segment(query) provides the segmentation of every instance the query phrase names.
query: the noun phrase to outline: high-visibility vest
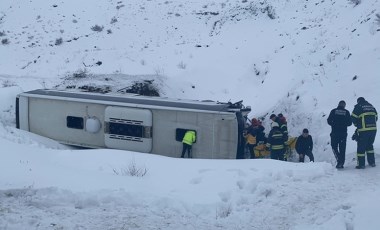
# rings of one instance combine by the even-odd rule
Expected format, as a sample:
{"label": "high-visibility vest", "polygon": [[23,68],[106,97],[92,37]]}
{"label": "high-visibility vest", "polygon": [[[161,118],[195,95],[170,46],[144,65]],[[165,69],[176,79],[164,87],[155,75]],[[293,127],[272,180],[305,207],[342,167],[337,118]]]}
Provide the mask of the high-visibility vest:
{"label": "high-visibility vest", "polygon": [[194,131],[187,131],[185,134],[183,139],[182,142],[186,144],[191,145],[196,141],[196,135]]}
{"label": "high-visibility vest", "polygon": [[252,135],[249,133],[246,135],[246,140],[247,144],[251,144],[252,145],[256,144],[256,137]]}

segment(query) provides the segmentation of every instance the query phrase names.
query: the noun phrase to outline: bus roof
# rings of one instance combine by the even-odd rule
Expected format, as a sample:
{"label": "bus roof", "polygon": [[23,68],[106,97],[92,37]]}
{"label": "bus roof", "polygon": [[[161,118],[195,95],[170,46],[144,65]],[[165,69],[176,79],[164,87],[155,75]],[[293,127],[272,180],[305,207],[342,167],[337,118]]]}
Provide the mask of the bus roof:
{"label": "bus roof", "polygon": [[234,104],[229,102],[227,103],[217,102],[208,100],[206,101],[195,100],[173,99],[161,97],[146,96],[142,96],[137,94],[122,94],[108,93],[104,94],[89,92],[66,90],[37,89],[32,91],[25,92],[22,94],[26,95],[39,97],[46,98],[58,98],[70,100],[70,98],[78,100],[79,99],[89,100],[96,101],[106,101],[113,102],[155,106],[170,107],[175,108],[192,109],[209,111],[224,112],[233,112],[240,111],[240,109],[244,109],[243,105],[239,102]]}

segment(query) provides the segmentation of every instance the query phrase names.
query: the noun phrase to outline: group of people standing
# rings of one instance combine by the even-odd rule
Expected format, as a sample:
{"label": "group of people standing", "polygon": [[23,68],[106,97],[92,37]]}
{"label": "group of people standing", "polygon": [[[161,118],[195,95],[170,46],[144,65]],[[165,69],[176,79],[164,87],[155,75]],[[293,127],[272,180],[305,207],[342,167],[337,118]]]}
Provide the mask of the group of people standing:
{"label": "group of people standing", "polygon": [[[331,126],[331,146],[337,162],[336,167],[338,169],[344,168],[347,137],[347,128],[353,124],[357,128],[352,138],[357,142],[357,169],[365,169],[365,158],[367,154],[368,165],[372,167],[376,167],[373,144],[375,140],[377,129],[376,123],[378,118],[377,112],[374,106],[367,101],[363,97],[359,97],[355,106],[351,114],[346,108],[346,101],[339,101],[337,108],[332,109],[327,119],[327,123]],[[253,118],[250,125],[246,129],[244,135],[246,139],[246,144],[251,158],[255,158],[255,147],[259,145],[265,145],[270,151],[270,155],[271,159],[287,161],[286,151],[289,144],[288,140],[289,138],[286,118],[281,113],[277,115],[273,114],[270,116],[271,122],[271,129],[267,138],[264,131],[265,129],[259,119]],[[310,161],[314,161],[314,156],[312,152],[313,148],[313,137],[309,134],[309,130],[305,128],[300,136],[296,140],[295,149],[299,155],[299,162],[304,162],[305,156],[309,157]],[[181,157],[184,158],[186,151],[190,159],[191,157],[192,144],[196,142],[196,133],[192,130],[188,130],[183,137],[183,148]]]}
{"label": "group of people standing", "polygon": [[[262,126],[261,121],[255,118],[252,119],[251,124],[247,129],[247,133],[245,135],[247,142],[247,146],[250,154],[250,158],[255,158],[254,148],[258,145],[265,143],[270,152],[270,158],[273,159],[287,161],[287,156],[286,151],[289,144],[289,140],[287,124],[286,118],[281,113],[277,115],[273,114],[270,117],[271,121],[271,129],[269,133],[267,139],[264,132],[265,128]],[[312,152],[313,148],[313,142],[312,137],[309,133],[308,129],[304,129],[302,135],[298,136],[295,148],[299,156],[299,161],[304,162],[305,155],[309,157],[310,161],[314,161],[314,157]]]}
{"label": "group of people standing", "polygon": [[[331,139],[331,146],[337,162],[336,167],[338,169],[344,168],[347,137],[347,128],[353,124],[357,128],[351,139],[357,141],[357,169],[365,169],[365,157],[367,156],[368,165],[372,167],[376,167],[373,144],[375,140],[377,129],[376,123],[378,118],[377,112],[374,106],[367,101],[363,97],[359,97],[352,113],[345,109],[346,104],[343,100],[339,102],[337,108],[332,109],[326,121],[332,128],[330,135]],[[247,129],[247,133],[245,135],[251,159],[255,157],[254,148],[261,143],[265,143],[270,152],[271,159],[283,160],[286,161],[286,150],[289,145],[289,138],[286,118],[281,113],[277,115],[273,114],[270,117],[271,121],[271,129],[266,139],[264,128],[258,119],[253,118],[251,124]],[[314,161],[313,148],[313,139],[306,127],[300,136],[296,138],[295,149],[299,156],[299,162],[305,162],[305,156],[309,157],[310,161]]]}
{"label": "group of people standing", "polygon": [[338,107],[332,110],[331,111],[327,120],[328,123],[332,128],[330,135],[331,137],[331,146],[337,161],[336,169],[340,169],[344,168],[347,137],[347,128],[353,124],[357,128],[351,139],[357,141],[357,169],[365,169],[365,157],[367,153],[368,166],[376,167],[373,144],[375,140],[377,129],[376,123],[378,118],[377,112],[374,106],[367,101],[363,97],[359,97],[351,115],[348,110],[345,110],[346,104],[343,100],[338,103]]}
{"label": "group of people standing", "polygon": [[[271,127],[272,128],[268,136],[268,141],[267,145],[270,149],[271,155],[271,159],[284,160],[286,161],[287,159],[286,149],[289,144],[288,140],[289,140],[287,124],[285,117],[281,113],[277,115],[273,114],[269,117],[272,120]],[[305,156],[309,157],[310,161],[314,162],[314,156],[312,152],[313,148],[313,142],[312,137],[309,133],[308,129],[305,128],[300,136],[296,138],[296,142],[295,147],[296,150],[299,155],[299,162],[304,162]]]}

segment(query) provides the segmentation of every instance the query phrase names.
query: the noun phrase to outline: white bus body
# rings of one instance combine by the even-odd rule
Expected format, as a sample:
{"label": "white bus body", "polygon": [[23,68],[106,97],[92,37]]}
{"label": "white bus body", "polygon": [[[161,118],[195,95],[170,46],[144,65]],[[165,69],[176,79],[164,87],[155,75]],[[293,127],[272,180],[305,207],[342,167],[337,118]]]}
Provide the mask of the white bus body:
{"label": "white bus body", "polygon": [[103,94],[61,90],[49,90],[39,89],[19,94],[16,100],[16,122],[17,128],[56,140],[65,144],[94,148],[110,148],[157,154],[172,157],[180,157],[182,149],[182,138],[187,129],[196,131],[197,140],[193,146],[192,153],[193,158],[218,159],[228,159],[241,158],[244,153],[244,146],[243,133],[245,116],[251,109],[244,107],[240,102],[235,104],[203,101],[180,100],[157,97],[150,97],[131,94]]}

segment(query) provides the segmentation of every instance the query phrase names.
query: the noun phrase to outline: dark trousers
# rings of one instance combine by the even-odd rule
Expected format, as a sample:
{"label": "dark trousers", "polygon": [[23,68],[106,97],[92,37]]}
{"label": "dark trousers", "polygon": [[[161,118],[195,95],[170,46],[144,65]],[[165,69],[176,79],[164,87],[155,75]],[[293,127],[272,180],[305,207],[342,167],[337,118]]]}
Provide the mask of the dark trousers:
{"label": "dark trousers", "polygon": [[188,158],[192,158],[191,152],[192,148],[192,145],[189,145],[185,143],[183,143],[183,147],[182,151],[181,158],[184,158],[185,153],[187,150]]}
{"label": "dark trousers", "polygon": [[250,159],[254,159],[255,158],[254,147],[257,145],[251,144],[247,144],[248,149],[250,154]]}
{"label": "dark trousers", "polygon": [[337,166],[343,166],[345,162],[346,143],[347,139],[347,133],[332,133],[330,134],[331,138],[331,144],[334,155],[337,161]]}
{"label": "dark trousers", "polygon": [[312,151],[308,150],[309,151],[304,151],[304,153],[299,153],[299,162],[304,162],[305,156],[305,155],[308,156],[311,162],[314,162],[314,157]]}
{"label": "dark trousers", "polygon": [[372,131],[367,131],[359,132],[357,146],[357,165],[360,166],[365,166],[365,153],[367,153],[367,158],[368,164],[375,164],[375,160],[373,144],[375,140],[376,134],[376,130],[370,130]]}
{"label": "dark trousers", "polygon": [[278,150],[271,150],[271,159],[281,160],[284,161],[285,151],[285,149],[280,149]]}

